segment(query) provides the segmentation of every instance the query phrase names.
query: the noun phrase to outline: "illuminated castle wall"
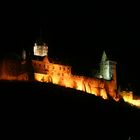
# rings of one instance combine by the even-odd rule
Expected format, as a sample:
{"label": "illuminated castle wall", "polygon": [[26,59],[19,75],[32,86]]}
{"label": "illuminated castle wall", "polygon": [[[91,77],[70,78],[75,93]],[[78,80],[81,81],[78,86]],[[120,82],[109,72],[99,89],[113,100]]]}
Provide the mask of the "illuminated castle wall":
{"label": "illuminated castle wall", "polygon": [[[19,56],[15,55],[11,54],[13,55],[4,56],[6,57],[0,61],[0,80],[21,80],[25,81],[29,80],[29,76],[26,68],[27,64],[24,59],[24,61],[21,61]],[[24,52],[24,58],[25,56],[25,50]]]}
{"label": "illuminated castle wall", "polygon": [[109,60],[104,51],[101,61],[99,70],[96,76],[90,77],[74,75],[72,72],[72,67],[67,65],[61,64],[58,62],[52,61],[48,56],[48,46],[44,43],[38,42],[40,43],[35,43],[34,47],[33,48],[33,57],[29,59],[27,58],[25,49],[24,51],[23,49],[22,56],[22,60],[17,57],[15,59],[15,56],[4,60],[0,65],[1,66],[0,73],[0,79],[7,80],[24,80],[22,81],[35,80],[41,82],[46,82],[46,83],[50,82],[58,85],[84,91],[95,95],[100,96],[106,99],[110,96],[114,99],[116,99],[117,95],[117,91],[116,68],[116,62],[112,61]]}
{"label": "illuminated castle wall", "polygon": [[0,80],[6,80],[27,81],[36,81],[56,84],[62,86],[72,88],[79,90],[84,91],[88,93],[93,94],[97,96],[101,96],[104,99],[108,99],[108,97],[112,97],[115,101],[119,101],[119,99],[123,98],[125,102],[127,102],[140,108],[140,97],[135,97],[131,91],[121,91],[117,90],[117,85],[116,66],[116,62],[112,61],[108,59],[106,54],[104,51],[103,53],[100,64],[99,65],[99,69],[97,73],[96,72],[94,76],[90,77],[74,75],[72,72],[72,67],[67,65],[61,64],[58,62],[52,61],[48,56],[48,46],[44,43],[35,43],[34,47],[33,48],[33,52],[34,52],[32,57],[27,56],[26,51],[23,49],[21,58],[16,54],[4,57],[0,62]]}
{"label": "illuminated castle wall", "polygon": [[[109,94],[114,100],[116,97],[117,86],[116,75],[116,62],[108,60],[106,55],[104,51],[103,54],[103,55],[101,60],[99,72],[97,76],[95,77],[90,77],[73,75],[71,71],[72,67],[66,65],[60,64],[57,62],[50,62],[48,55],[48,46],[45,46],[47,45],[43,43],[38,46],[36,42],[33,49],[34,53],[34,55],[37,56],[36,58],[32,59],[32,65],[34,69],[34,76],[35,80],[42,82],[49,82],[63,86],[73,88],[79,90],[85,91],[85,92],[93,94],[98,96],[102,96],[105,99],[107,99]],[[38,49],[34,49],[38,47],[40,48]]]}

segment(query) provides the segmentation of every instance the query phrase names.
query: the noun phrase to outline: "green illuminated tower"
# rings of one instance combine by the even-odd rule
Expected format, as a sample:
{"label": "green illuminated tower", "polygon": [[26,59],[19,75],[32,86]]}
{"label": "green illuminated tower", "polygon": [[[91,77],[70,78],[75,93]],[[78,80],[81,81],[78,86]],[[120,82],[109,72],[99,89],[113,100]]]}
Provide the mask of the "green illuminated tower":
{"label": "green illuminated tower", "polygon": [[116,71],[116,64],[118,64],[114,61],[112,61],[108,59],[106,54],[104,50],[103,53],[102,58],[100,64],[99,77],[106,80],[114,80],[115,84],[116,84],[116,88],[117,88],[117,84]]}

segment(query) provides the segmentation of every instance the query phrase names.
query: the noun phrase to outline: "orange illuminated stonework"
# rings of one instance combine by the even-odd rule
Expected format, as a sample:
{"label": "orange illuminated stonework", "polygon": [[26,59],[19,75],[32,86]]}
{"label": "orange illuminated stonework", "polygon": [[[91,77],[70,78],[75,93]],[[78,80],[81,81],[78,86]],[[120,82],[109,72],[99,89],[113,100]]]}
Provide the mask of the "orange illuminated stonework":
{"label": "orange illuminated stonework", "polygon": [[116,66],[116,62],[112,61],[110,61],[107,57],[105,52],[103,52],[103,55],[101,60],[100,67],[98,73],[91,77],[75,75],[72,72],[72,67],[67,65],[61,64],[59,62],[55,62],[51,60],[48,56],[48,46],[45,44],[41,45],[40,43],[38,47],[37,44],[34,46],[35,54],[30,60],[26,59],[26,53],[24,50],[22,61],[16,57],[14,56],[8,58],[2,61],[0,64],[1,69],[0,70],[0,80],[16,80],[25,81],[34,80],[40,82],[51,83],[66,87],[67,88],[72,88],[74,89],[83,91],[87,93],[102,97],[104,99],[109,99],[109,96],[110,97],[116,101],[119,101],[122,97],[124,101],[136,106],[140,108],[140,97],[137,97],[137,99],[135,99],[133,93],[124,91],[119,92],[117,89],[117,83]]}
{"label": "orange illuminated stonework", "polygon": [[14,55],[6,57],[0,62],[0,80],[20,80],[25,81],[29,80],[28,71],[27,73],[26,65],[27,63],[23,61],[19,61],[21,60],[16,56],[12,56]]}
{"label": "orange illuminated stonework", "polygon": [[49,59],[46,55],[42,61],[36,60],[32,60],[32,64],[35,72],[34,71],[34,76],[35,80],[42,82],[51,82],[51,83],[66,87],[73,88],[75,89],[84,91],[88,93],[93,94],[97,96],[100,96],[105,99],[108,99],[108,96],[112,97],[113,99],[117,100],[116,88],[116,84],[114,80],[107,80],[101,79],[94,77],[90,77],[73,75],[71,71],[71,66],[61,65],[63,64],[50,63]]}
{"label": "orange illuminated stonework", "polygon": [[116,72],[115,70],[113,76],[112,80],[106,80],[101,78],[81,76],[73,75],[71,72],[71,67],[69,66],[64,65],[60,64],[50,63],[48,58],[47,56],[42,60],[44,61],[32,60],[32,64],[35,70],[34,77],[36,81],[50,83],[48,82],[62,86],[72,88],[86,92],[90,94],[94,94],[96,96],[100,96],[104,99],[108,99],[108,97],[112,97],[115,101],[119,101],[122,97],[124,101],[129,103],[130,104],[138,107],[139,109],[140,107],[140,97],[137,97],[137,99],[134,99],[134,97],[133,92],[129,92],[123,91],[119,92],[117,91],[116,80]]}
{"label": "orange illuminated stonework", "polygon": [[140,107],[140,97],[136,97],[135,99],[135,96],[134,96],[132,91],[123,91],[118,94],[123,98],[125,102],[127,102],[132,105],[137,106],[139,109]]}
{"label": "orange illuminated stonework", "polygon": [[122,98],[127,102],[138,107],[140,107],[140,99],[139,97],[136,101],[133,97],[133,94],[127,94],[127,92],[118,92],[117,87],[117,83],[116,66],[116,62],[112,61],[110,61],[107,57],[105,52],[103,52],[102,59],[100,65],[100,71],[98,75],[92,77],[80,76],[72,74],[72,67],[70,66],[65,65],[57,63],[58,62],[50,62],[47,53],[45,57],[42,57],[42,60],[34,59],[32,61],[32,65],[34,69],[34,78],[36,81],[56,84],[62,86],[70,88],[74,88],[74,89],[83,91],[90,94],[94,94],[96,96],[100,96],[104,99],[108,99],[110,97],[116,101],[118,101]]}

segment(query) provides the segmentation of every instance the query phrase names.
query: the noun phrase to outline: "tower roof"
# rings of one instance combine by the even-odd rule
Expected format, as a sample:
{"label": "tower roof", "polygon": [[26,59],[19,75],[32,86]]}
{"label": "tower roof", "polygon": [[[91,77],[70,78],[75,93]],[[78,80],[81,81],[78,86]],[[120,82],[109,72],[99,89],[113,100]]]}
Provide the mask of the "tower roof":
{"label": "tower roof", "polygon": [[45,37],[43,33],[43,30],[40,28],[38,36],[36,39],[35,43],[38,45],[47,45],[49,43],[47,43],[45,38],[43,37]]}
{"label": "tower roof", "polygon": [[106,54],[104,50],[103,52],[101,60],[101,62],[107,61],[108,59]]}
{"label": "tower roof", "polygon": [[42,45],[46,44],[44,39],[41,37],[39,37],[36,41],[37,46],[38,45]]}

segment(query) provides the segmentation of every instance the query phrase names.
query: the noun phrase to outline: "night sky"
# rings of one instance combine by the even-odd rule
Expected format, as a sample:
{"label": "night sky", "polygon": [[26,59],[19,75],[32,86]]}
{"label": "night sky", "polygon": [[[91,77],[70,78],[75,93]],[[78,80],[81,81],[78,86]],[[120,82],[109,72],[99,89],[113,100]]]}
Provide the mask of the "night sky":
{"label": "night sky", "polygon": [[67,6],[57,5],[57,3],[51,5],[43,3],[29,3],[31,4],[19,3],[17,7],[13,3],[4,6],[9,10],[7,12],[1,11],[1,43],[0,48],[1,54],[6,51],[10,52],[13,51],[20,52],[22,48],[31,49],[35,41],[39,36],[41,31],[43,37],[49,45],[49,56],[52,57],[57,58],[63,61],[67,61],[70,65],[81,67],[81,69],[90,68],[95,68],[100,61],[103,50],[105,50],[108,56],[112,60],[117,61],[117,70],[118,74],[119,82],[122,83],[126,82],[126,84],[131,83],[138,85],[140,76],[139,75],[140,70],[139,65],[139,48],[140,44],[139,37],[139,32],[140,30],[138,17],[133,10],[136,8],[130,9],[128,13],[125,8],[118,13],[113,7],[110,10],[106,8],[102,8],[103,6],[99,8],[95,8],[95,6],[85,7],[81,7],[76,5],[72,7],[69,3]]}

